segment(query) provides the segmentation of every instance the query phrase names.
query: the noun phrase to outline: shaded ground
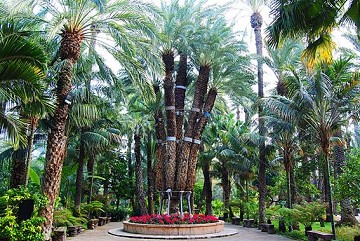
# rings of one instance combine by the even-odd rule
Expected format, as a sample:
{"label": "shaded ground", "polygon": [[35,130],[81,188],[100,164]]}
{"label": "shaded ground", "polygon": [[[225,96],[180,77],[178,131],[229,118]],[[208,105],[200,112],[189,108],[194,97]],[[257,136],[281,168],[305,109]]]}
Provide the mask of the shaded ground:
{"label": "shaded ground", "polygon": [[[233,229],[237,229],[239,233],[235,235],[227,237],[216,238],[206,239],[200,239],[200,240],[223,241],[258,241],[262,240],[271,241],[290,241],[291,239],[278,235],[273,235],[261,232],[255,228],[244,228],[241,226],[226,224],[226,226]],[[122,228],[122,222],[112,222],[104,226],[98,227],[94,230],[88,230],[81,234],[75,237],[67,238],[67,240],[72,241],[123,241],[136,240],[133,238],[128,238],[115,236],[108,234],[108,230],[119,228]],[[140,239],[143,241],[150,241],[159,240],[161,239]]]}

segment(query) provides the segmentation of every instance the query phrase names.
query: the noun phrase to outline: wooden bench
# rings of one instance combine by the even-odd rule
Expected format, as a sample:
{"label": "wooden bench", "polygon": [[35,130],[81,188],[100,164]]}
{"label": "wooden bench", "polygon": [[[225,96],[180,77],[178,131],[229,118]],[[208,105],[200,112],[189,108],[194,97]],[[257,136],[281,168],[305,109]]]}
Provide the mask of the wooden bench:
{"label": "wooden bench", "polygon": [[55,229],[53,233],[54,233],[54,235],[52,239],[54,241],[66,241],[66,237],[67,227],[59,227]]}
{"label": "wooden bench", "polygon": [[69,237],[76,237],[74,236],[78,235],[78,227],[76,226],[69,226],[68,225],[67,230]]}
{"label": "wooden bench", "polygon": [[240,225],[241,218],[239,217],[232,217],[232,224],[236,225]]}
{"label": "wooden bench", "polygon": [[254,220],[255,219],[244,219],[243,222],[243,227],[253,228],[255,223]]}
{"label": "wooden bench", "polygon": [[99,217],[98,220],[99,218],[98,225],[98,226],[102,226],[106,224],[107,218],[108,217]]}
{"label": "wooden bench", "polygon": [[317,241],[319,239],[326,240],[324,241],[329,241],[333,239],[333,235],[329,233],[326,233],[318,231],[307,231],[307,236],[309,241]]}
{"label": "wooden bench", "polygon": [[263,223],[261,223],[260,228],[261,228],[261,232],[266,232],[270,234],[274,234],[276,233],[275,228],[273,224]]}

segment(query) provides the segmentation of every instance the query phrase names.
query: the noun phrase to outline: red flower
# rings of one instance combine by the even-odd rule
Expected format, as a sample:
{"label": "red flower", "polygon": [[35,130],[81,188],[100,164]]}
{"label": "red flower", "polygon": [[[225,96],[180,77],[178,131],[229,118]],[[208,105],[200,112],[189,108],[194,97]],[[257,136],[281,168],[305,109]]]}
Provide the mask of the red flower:
{"label": "red flower", "polygon": [[214,216],[209,215],[207,216],[203,214],[194,214],[193,216],[189,215],[191,214],[185,213],[182,218],[179,214],[175,214],[167,215],[168,214],[160,215],[156,214],[150,215],[137,216],[131,217],[129,221],[133,223],[150,224],[194,224],[207,223],[211,223],[218,222],[218,218]]}

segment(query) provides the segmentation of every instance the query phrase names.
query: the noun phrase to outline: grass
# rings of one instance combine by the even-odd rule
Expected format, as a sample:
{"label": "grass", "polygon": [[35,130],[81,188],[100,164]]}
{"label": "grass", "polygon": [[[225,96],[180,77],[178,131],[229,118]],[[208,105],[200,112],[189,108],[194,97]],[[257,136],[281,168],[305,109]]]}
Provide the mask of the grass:
{"label": "grass", "polygon": [[[353,241],[355,236],[360,235],[360,227],[336,227],[336,233],[337,241]],[[279,223],[277,219],[272,222],[273,223],[278,233],[287,237],[294,239],[307,241],[307,237],[305,235],[305,229],[304,225],[300,224],[300,230],[295,230],[291,232],[286,231],[288,232],[283,233],[279,232],[278,227]],[[331,227],[331,223],[325,223],[325,227],[320,227],[320,223],[319,222],[315,222],[312,226],[312,230],[316,230],[321,231],[326,233],[330,233],[332,232]]]}

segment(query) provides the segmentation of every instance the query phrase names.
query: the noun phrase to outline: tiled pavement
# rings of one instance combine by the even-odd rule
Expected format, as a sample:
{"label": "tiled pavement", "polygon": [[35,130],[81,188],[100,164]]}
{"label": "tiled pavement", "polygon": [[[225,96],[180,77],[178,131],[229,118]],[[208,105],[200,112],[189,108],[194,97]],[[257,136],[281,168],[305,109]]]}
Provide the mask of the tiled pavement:
{"label": "tiled pavement", "polygon": [[[255,228],[245,228],[241,226],[232,225],[230,224],[225,224],[226,229],[234,229],[238,231],[238,233],[234,235],[230,236],[215,238],[204,238],[199,240],[224,241],[258,241],[262,240],[271,241],[288,241],[292,240],[279,235],[263,233]],[[100,227],[98,227],[94,230],[88,230],[81,234],[75,237],[68,237],[67,240],[72,241],[122,241],[139,240],[144,241],[165,240],[163,239],[145,239],[121,237],[108,234],[108,231],[114,229],[122,228],[122,223],[118,222],[112,222],[108,224]]]}

